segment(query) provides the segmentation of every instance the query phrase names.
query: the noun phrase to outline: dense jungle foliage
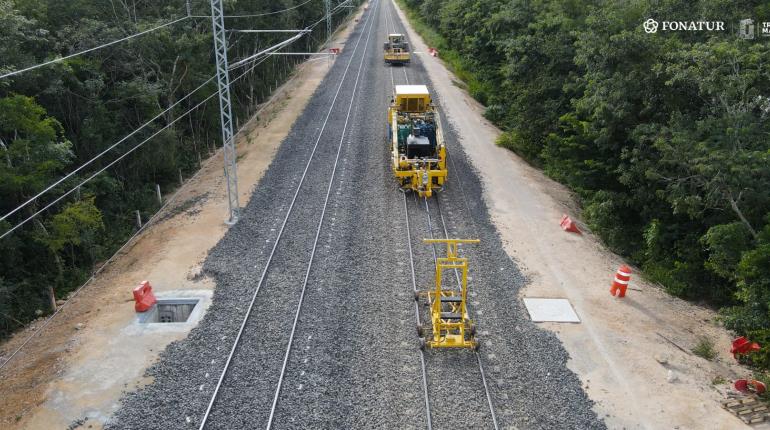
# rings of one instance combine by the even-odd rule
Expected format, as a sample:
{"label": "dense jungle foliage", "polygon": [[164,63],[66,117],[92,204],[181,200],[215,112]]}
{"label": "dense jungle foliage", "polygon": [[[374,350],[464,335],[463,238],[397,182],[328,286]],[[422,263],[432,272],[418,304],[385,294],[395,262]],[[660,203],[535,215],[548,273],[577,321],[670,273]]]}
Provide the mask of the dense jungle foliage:
{"label": "dense jungle foliage", "polygon": [[[770,2],[759,0],[737,2],[725,0],[645,0],[625,1],[571,0],[400,0],[423,35],[436,46],[468,85],[474,97],[487,106],[486,116],[505,131],[498,143],[514,151],[575,191],[582,204],[584,218],[610,248],[630,258],[643,269],[645,276],[663,285],[672,294],[718,307],[727,326],[764,344],[756,363],[770,366],[770,66],[770,37],[761,36],[761,22],[770,20]],[[724,32],[645,32],[642,24],[646,20],[724,21]],[[752,41],[737,37],[739,20],[753,18],[758,34]]]}
{"label": "dense jungle foliage", "polygon": [[[79,285],[136,231],[135,210],[146,220],[160,208],[155,189],[158,183],[165,194],[178,187],[180,174],[187,178],[199,168],[199,160],[210,155],[221,142],[218,100],[215,96],[185,117],[185,113],[217,91],[216,78],[194,91],[215,74],[209,1],[191,0],[191,17],[148,34],[51,65],[0,80],[0,216],[7,213],[181,100],[177,106],[27,207],[0,222],[0,235],[172,122],[177,122],[116,164],[7,237],[0,241],[0,339],[37,316],[51,312],[53,296],[60,299]],[[0,75],[91,48],[188,16],[186,0],[0,0]],[[225,15],[263,15],[226,19],[226,27],[237,29],[293,29],[309,27],[325,15],[322,0],[225,0]],[[273,56],[244,76],[247,67],[232,71],[232,99],[236,124],[243,124],[273,89],[288,77],[301,56]],[[229,33],[230,63],[288,38],[287,34]],[[294,51],[316,50],[327,37],[325,22],[315,27],[313,32],[292,45]],[[335,14],[335,27],[351,9],[346,7]],[[291,7],[287,12],[268,14]]]}

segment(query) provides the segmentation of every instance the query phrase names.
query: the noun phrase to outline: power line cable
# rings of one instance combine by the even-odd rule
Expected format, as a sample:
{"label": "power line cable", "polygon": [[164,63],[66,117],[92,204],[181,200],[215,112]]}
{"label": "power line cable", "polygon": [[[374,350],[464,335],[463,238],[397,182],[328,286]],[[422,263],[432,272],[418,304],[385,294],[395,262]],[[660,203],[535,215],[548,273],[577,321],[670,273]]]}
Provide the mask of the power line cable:
{"label": "power line cable", "polygon": [[[53,320],[56,315],[80,293],[80,291],[93,281],[96,277],[109,263],[115,259],[126,246],[149,226],[160,215],[162,210],[172,203],[176,198],[178,194],[183,190],[181,186],[152,217],[141,227],[104,263],[93,274],[90,278],[73,292],[63,305],[59,307],[36,329],[23,342],[3,363],[0,363],[0,370],[6,366],[27,344]],[[276,92],[265,104],[265,105],[255,112],[254,115],[260,114],[264,109],[268,107],[278,94]],[[250,72],[258,65],[266,60],[266,58],[257,63],[251,68],[233,80],[231,84],[240,79]],[[233,137],[237,136],[246,128],[241,128]],[[198,175],[204,170],[200,169],[193,177]],[[199,104],[194,109],[198,107],[208,99]]]}
{"label": "power line cable", "polygon": [[240,60],[231,64],[228,68],[231,70],[242,66],[250,61],[282,48],[300,38],[310,30],[302,30],[301,32],[277,44],[263,50],[255,54]]}
{"label": "power line cable", "polygon": [[[347,3],[351,0],[346,0],[342,2],[341,2],[330,11],[330,15],[335,13],[341,8]],[[316,26],[320,23],[326,20],[326,16],[324,14],[324,17],[323,17],[306,28],[311,29]]]}
{"label": "power line cable", "polygon": [[[124,137],[49,186],[44,189],[23,203],[1,217],[0,221],[4,220],[30,204],[43,195],[80,171],[116,147],[130,138],[153,122],[161,117],[213,80],[215,76],[212,77],[169,107]],[[268,48],[252,56],[237,62],[231,65],[231,70],[252,61],[256,61],[260,57],[283,47],[300,38],[304,33],[300,33],[270,48]],[[114,41],[104,45],[102,47],[117,43],[158,29],[191,17],[184,17],[155,28],[138,33],[123,39]],[[98,49],[100,47],[95,47],[80,53],[49,62],[11,73],[16,74],[39,67],[69,58]],[[25,220],[20,224],[3,234],[0,238],[1,239],[21,225],[33,218],[37,213]],[[346,0],[336,6],[332,11],[334,13],[349,0]],[[307,28],[309,30],[327,18],[324,17]],[[261,62],[250,68],[246,73],[248,73]],[[295,7],[306,4],[313,0],[309,0],[304,3]],[[242,75],[237,78],[239,79],[245,75]]]}
{"label": "power line cable", "polygon": [[44,189],[29,199],[0,218],[0,221],[4,220],[18,211],[27,206],[44,194],[74,175],[87,166],[133,136],[141,130],[163,116],[213,80],[216,76],[212,76],[202,84],[148,121],[104,150],[69,173]]}
{"label": "power line cable", "polygon": [[81,182],[76,186],[67,191],[63,194],[10,229],[1,235],[0,239],[2,239],[14,231],[54,205],[73,192],[109,168],[164,131],[191,112],[215,96],[216,92],[209,96],[197,105],[158,130],[149,137],[130,149],[126,152]]}
{"label": "power line cable", "polygon": [[[2,221],[30,204],[52,189],[71,177],[78,172],[110,151],[165,114],[185,100],[191,95],[212,81],[217,76],[213,76],[197,88],[172,105],[168,108],[92,158],[84,163],[79,167],[55,182],[6,214],[0,217],[0,221]],[[233,69],[278,49],[300,38],[305,33],[301,33],[292,37],[287,40],[243,60],[231,65],[230,68]],[[121,41],[147,33],[191,17],[184,17],[147,31],[130,36],[129,37],[102,45],[102,47],[117,43]],[[31,70],[57,61],[61,61],[84,53],[99,49],[99,46],[89,50],[53,61],[37,65],[27,69],[26,70]],[[311,29],[327,18],[324,17],[309,26],[306,30]],[[349,0],[346,0],[335,7],[331,12],[334,13]],[[21,73],[25,70],[20,70],[0,77],[1,78],[14,74]],[[308,3],[313,0],[309,0],[293,8],[301,6]]]}
{"label": "power line cable", "polygon": [[[36,217],[41,213],[47,210],[97,176],[120,161],[128,155],[132,153],[137,149],[145,144],[180,120],[218,94],[218,92],[214,92],[205,99],[189,110],[176,118],[144,140],[87,178],[42,208],[32,214],[5,232],[0,236],[0,240],[4,238],[22,226]],[[260,64],[268,58],[266,57],[252,66],[250,69],[231,81],[231,85],[238,80],[242,78],[249,73]]]}
{"label": "power line cable", "polygon": [[[296,9],[304,5],[309,3],[314,0],[308,0],[300,4],[289,8],[276,11],[256,14],[231,15],[224,16],[225,19],[232,18],[245,18],[258,17],[272,15],[282,13]],[[204,15],[196,15],[195,18],[210,18],[210,16]]]}
{"label": "power line cable", "polygon": [[18,70],[7,73],[0,76],[1,79],[17,75],[42,67],[61,62],[74,57],[97,50],[150,33],[188,19],[192,17],[186,16],[159,26],[116,40],[72,54],[28,67],[23,69]]}
{"label": "power line cable", "polygon": [[[310,33],[313,27],[314,27],[328,18],[324,17],[307,27],[299,33],[269,48],[267,48],[259,52],[234,63],[229,66],[230,70],[238,68],[249,62],[278,50],[300,38],[304,35]],[[342,6],[350,0],[346,0],[337,5],[330,13],[331,14],[336,13]]]}
{"label": "power line cable", "polygon": [[[49,324],[71,300],[101,272],[125,247],[151,224],[160,214],[162,210],[175,200],[176,196],[182,191],[181,186],[154,215],[133,235],[103,264],[99,268],[87,281],[77,288],[63,306],[59,307],[36,329],[23,342],[7,359],[0,364],[0,370],[6,366],[36,335],[49,325]],[[183,118],[218,94],[218,90],[183,114],[173,120],[168,124],[154,134],[137,145],[105,167],[42,209],[38,211],[22,222],[6,232],[0,238],[2,239],[28,221],[47,209],[84,184],[89,181],[156,136],[161,132],[167,129],[178,121]],[[60,61],[101,48],[97,47],[83,52],[28,68],[12,72],[6,75],[0,76],[0,79]],[[144,34],[189,18],[197,18],[194,16],[187,16],[147,31],[133,35],[123,39],[106,44],[101,47],[108,46]],[[231,85],[245,76],[252,71],[263,62],[267,60],[270,56],[266,56],[257,62],[254,58],[255,63],[247,70],[230,82]],[[151,122],[167,112],[211,81],[212,77],[176,103],[150,121]],[[279,93],[275,93],[254,115],[261,113]],[[246,127],[239,129],[234,135],[233,139],[241,133]],[[309,0],[295,8],[308,3],[313,0]],[[200,174],[203,170],[199,170],[194,176]],[[125,138],[129,137],[139,129],[137,129]],[[335,10],[346,1],[335,7]],[[315,27],[316,23],[309,28]],[[139,128],[142,128],[148,124],[146,124]]]}

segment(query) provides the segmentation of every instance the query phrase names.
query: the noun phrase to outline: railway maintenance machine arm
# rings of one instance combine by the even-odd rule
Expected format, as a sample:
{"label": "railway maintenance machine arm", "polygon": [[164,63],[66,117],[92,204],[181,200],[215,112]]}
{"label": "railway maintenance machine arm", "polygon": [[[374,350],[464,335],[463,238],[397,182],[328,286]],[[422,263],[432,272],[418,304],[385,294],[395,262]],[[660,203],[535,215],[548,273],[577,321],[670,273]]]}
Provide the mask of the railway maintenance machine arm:
{"label": "railway maintenance machine arm", "polygon": [[[439,243],[446,244],[447,256],[436,259],[435,278],[435,286],[433,290],[415,294],[415,299],[419,300],[421,296],[427,298],[430,309],[431,327],[431,332],[427,337],[423,327],[418,325],[417,331],[421,338],[421,348],[464,348],[478,350],[479,345],[475,338],[475,326],[468,313],[467,304],[467,289],[468,259],[458,255],[459,244],[479,243],[479,239],[424,239],[423,242],[431,245]],[[460,290],[452,289],[443,289],[442,284],[442,275],[445,270],[459,270],[461,278]]]}

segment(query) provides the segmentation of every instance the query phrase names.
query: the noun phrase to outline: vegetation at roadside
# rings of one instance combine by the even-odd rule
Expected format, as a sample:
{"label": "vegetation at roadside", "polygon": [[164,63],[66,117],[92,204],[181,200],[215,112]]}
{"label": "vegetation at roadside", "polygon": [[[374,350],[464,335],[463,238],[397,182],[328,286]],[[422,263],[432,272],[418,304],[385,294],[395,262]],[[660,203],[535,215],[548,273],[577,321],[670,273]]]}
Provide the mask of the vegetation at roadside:
{"label": "vegetation at roadside", "polygon": [[696,345],[692,348],[692,352],[696,355],[707,360],[712,360],[717,357],[717,352],[714,344],[712,340],[707,337],[701,337]]}
{"label": "vegetation at roadside", "polygon": [[[108,153],[7,219],[0,221],[0,235],[124,154],[125,158],[0,241],[0,340],[37,316],[52,311],[51,298],[66,297],[135,232],[135,210],[146,220],[160,208],[156,193],[156,183],[166,194],[178,186],[180,174],[188,178],[221,143],[218,98],[212,97],[186,117],[181,115],[217,92],[215,75],[209,1],[192,0],[192,17],[125,42],[0,80],[0,217],[8,213],[154,117],[159,118]],[[187,16],[186,0],[144,0],[122,1],[90,0],[0,0],[0,75],[107,43]],[[227,28],[306,28],[323,16],[323,2],[299,0],[231,0],[224,2],[226,15],[262,14],[290,8],[287,12],[225,20]],[[232,70],[232,99],[236,126],[244,123],[275,87],[284,81],[302,58],[298,56],[273,56],[235,82],[248,68]],[[232,33],[228,35],[230,60],[247,57],[288,37],[284,34]],[[327,36],[323,22],[310,34],[291,46],[298,51],[316,50]],[[130,149],[157,133],[146,145],[128,155]],[[334,15],[335,27],[345,18],[345,10]],[[180,120],[162,132],[175,118]],[[178,103],[169,113],[159,114]]]}
{"label": "vegetation at roadside", "polygon": [[[582,205],[584,218],[611,249],[629,258],[643,269],[647,277],[663,285],[672,294],[720,308],[725,325],[764,346],[753,362],[770,367],[770,130],[770,40],[761,36],[749,41],[736,36],[739,20],[752,17],[757,24],[770,20],[770,5],[765,1],[682,0],[617,2],[604,0],[399,0],[407,9],[414,25],[469,84],[472,95],[486,106],[486,117],[505,131],[497,143],[512,150],[574,190]],[[666,20],[723,20],[725,32],[660,31],[648,35],[641,25],[647,19]]]}

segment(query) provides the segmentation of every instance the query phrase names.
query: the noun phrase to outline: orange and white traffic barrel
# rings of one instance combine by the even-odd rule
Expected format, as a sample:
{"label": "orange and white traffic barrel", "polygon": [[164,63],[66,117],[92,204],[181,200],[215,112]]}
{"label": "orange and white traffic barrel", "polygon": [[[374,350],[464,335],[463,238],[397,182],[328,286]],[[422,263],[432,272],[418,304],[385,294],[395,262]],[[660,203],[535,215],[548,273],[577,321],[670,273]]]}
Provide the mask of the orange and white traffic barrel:
{"label": "orange and white traffic barrel", "polygon": [[629,267],[625,265],[621,265],[618,269],[615,275],[610,291],[611,295],[619,297],[624,297],[626,292],[627,287],[630,280],[632,271]]}

